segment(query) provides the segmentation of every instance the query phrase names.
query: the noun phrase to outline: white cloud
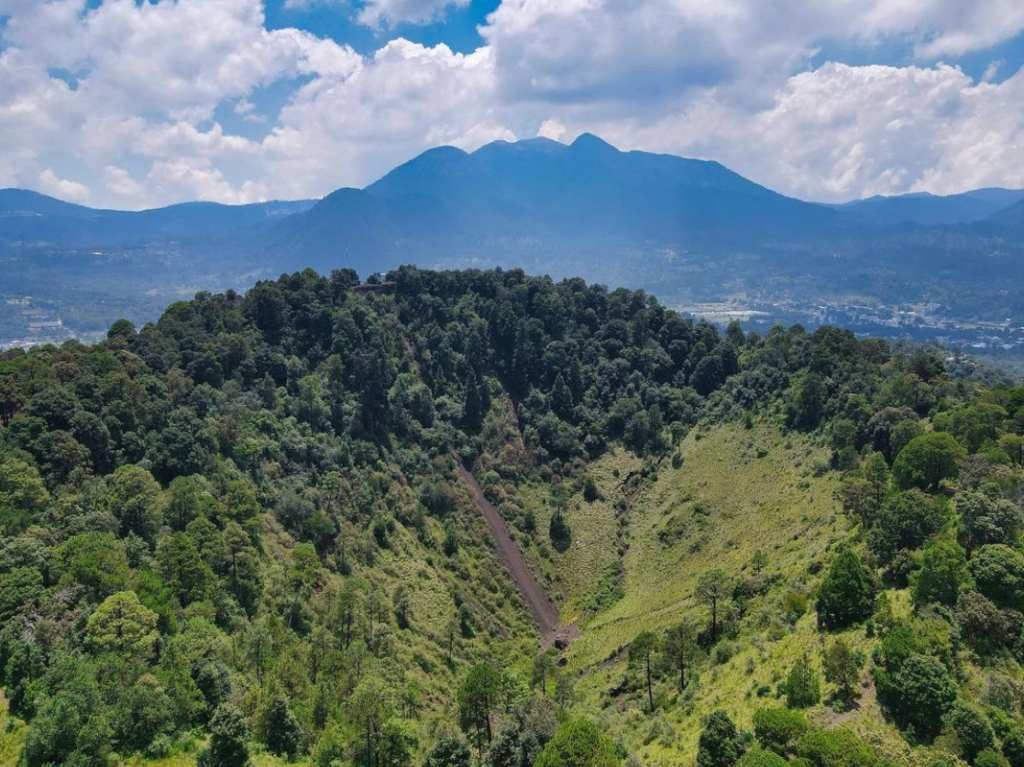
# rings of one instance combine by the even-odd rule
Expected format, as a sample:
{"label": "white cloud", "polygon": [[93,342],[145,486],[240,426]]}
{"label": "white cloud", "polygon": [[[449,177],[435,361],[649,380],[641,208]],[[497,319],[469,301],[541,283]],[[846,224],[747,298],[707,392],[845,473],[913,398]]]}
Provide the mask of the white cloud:
{"label": "white cloud", "polygon": [[103,170],[103,176],[106,187],[114,196],[123,199],[141,199],[145,196],[145,192],[141,186],[126,169],[113,165],[108,165]]}
{"label": "white cloud", "polygon": [[730,88],[719,96],[753,101],[771,92],[789,76],[803,68],[822,44],[839,41],[867,46],[905,42],[924,60],[965,53],[1010,39],[1024,29],[1024,3],[1017,0],[783,0],[511,0],[504,0],[481,32],[495,51],[500,83],[507,97],[567,103],[625,101],[648,108],[707,87]]}
{"label": "white cloud", "polygon": [[174,199],[217,201],[236,204],[267,198],[267,189],[257,182],[247,181],[237,187],[228,182],[218,169],[202,162],[182,159],[180,160],[159,160],[153,164],[145,179],[146,186],[162,198]]}
{"label": "white cloud", "polygon": [[953,193],[969,188],[997,185],[1024,188],[1024,170],[1018,160],[1024,141],[1024,71],[998,85],[974,82],[958,69],[942,65],[926,68],[830,64],[789,78],[764,110],[751,111],[719,101],[711,92],[656,121],[640,123],[631,119],[606,121],[597,128],[607,138],[625,145],[715,159],[766,185],[803,198],[837,201],[860,196],[918,191]]}
{"label": "white cloud", "polygon": [[384,46],[347,78],[321,78],[306,84],[282,111],[279,124],[263,143],[275,177],[283,179],[288,194],[301,194],[300,190],[329,190],[340,185],[363,185],[421,150],[444,143],[472,149],[497,138],[513,139],[515,135],[495,98],[493,57],[487,47],[470,54],[453,53],[446,45],[427,47],[398,38]]}
{"label": "white cloud", "polygon": [[[254,176],[262,172],[248,139],[226,135],[219,124],[209,122],[219,103],[246,98],[261,86],[300,75],[338,77],[356,70],[361,58],[350,49],[295,29],[265,30],[261,0],[184,0],[137,4],[132,0],[110,0],[89,11],[82,0],[53,0],[49,2],[0,1],[0,13],[9,14],[0,55],[0,132],[14,148],[15,158],[0,159],[0,183],[36,185],[34,179],[47,166],[54,148],[92,169],[90,200],[100,203],[138,206],[175,200],[174,194],[194,190],[235,200],[264,188],[245,177],[228,181],[220,168],[214,175],[211,163],[249,153]],[[184,174],[178,173],[176,182],[145,189],[145,198],[124,197],[126,191],[138,192],[120,177],[107,187],[106,166],[132,166],[124,160],[131,157],[147,159],[156,180],[171,178],[168,171],[184,164],[203,171],[192,174],[192,179],[206,178],[205,184],[183,184]]]}
{"label": "white cloud", "polygon": [[367,0],[357,16],[359,22],[368,26],[377,28],[386,27],[393,27],[400,23],[425,24],[441,19],[449,9],[468,6],[470,0]]}
{"label": "white cloud", "polygon": [[39,175],[38,189],[43,192],[66,200],[75,202],[87,200],[90,190],[84,185],[72,180],[61,178],[50,168],[46,168]]}
{"label": "white cloud", "polygon": [[537,136],[550,139],[557,141],[561,141],[567,134],[567,130],[565,126],[557,120],[551,119],[547,119],[542,122],[537,131]]}

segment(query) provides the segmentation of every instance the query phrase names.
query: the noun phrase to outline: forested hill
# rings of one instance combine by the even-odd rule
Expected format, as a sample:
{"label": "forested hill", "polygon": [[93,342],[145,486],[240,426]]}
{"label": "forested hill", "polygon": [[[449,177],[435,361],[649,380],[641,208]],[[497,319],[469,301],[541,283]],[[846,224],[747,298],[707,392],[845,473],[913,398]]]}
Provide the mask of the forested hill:
{"label": "forested hill", "polygon": [[[542,767],[635,764],[776,765],[792,754],[817,767],[920,760],[935,752],[992,766],[1024,758],[1020,713],[1024,557],[1019,548],[1024,392],[951,376],[941,358],[923,351],[910,356],[838,329],[778,329],[763,337],[686,320],[643,293],[501,271],[427,272],[406,266],[369,285],[349,271],[292,274],[241,294],[199,294],[141,329],[118,321],[102,343],[9,351],[0,356],[0,675],[10,719],[0,737],[0,760],[24,765],[193,764],[223,767],[290,759],[317,765]],[[562,656],[540,651],[535,626],[496,556],[472,499],[459,482],[456,460],[476,475],[541,581],[582,635]],[[862,682],[870,687],[857,727],[842,727],[861,696]]]}

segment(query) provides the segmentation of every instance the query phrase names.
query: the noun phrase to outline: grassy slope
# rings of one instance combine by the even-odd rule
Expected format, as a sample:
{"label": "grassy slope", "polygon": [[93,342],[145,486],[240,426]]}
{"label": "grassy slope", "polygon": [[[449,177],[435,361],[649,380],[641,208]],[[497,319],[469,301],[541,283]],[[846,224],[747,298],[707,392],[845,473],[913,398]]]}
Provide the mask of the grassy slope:
{"label": "grassy slope", "polygon": [[[836,482],[833,476],[814,477],[814,463],[826,460],[828,455],[795,436],[787,438],[768,428],[748,430],[732,425],[714,428],[703,439],[692,433],[681,446],[683,465],[675,469],[665,460],[653,485],[631,504],[628,535],[629,549],[625,557],[625,598],[588,622],[585,638],[574,647],[574,661],[582,668],[609,657],[643,629],[662,629],[677,621],[683,611],[698,608],[693,595],[698,578],[717,566],[736,578],[746,571],[759,548],[768,555],[768,573],[806,573],[807,565],[822,556],[830,540],[846,528],[835,496]],[[669,546],[658,535],[663,532],[676,538]]]}
{"label": "grassy slope", "polygon": [[[782,595],[791,590],[811,594],[819,579],[811,565],[827,561],[829,549],[850,532],[836,497],[837,475],[819,470],[829,453],[798,435],[783,435],[771,427],[715,426],[703,435],[691,434],[680,447],[684,462],[678,469],[663,461],[653,481],[628,501],[628,550],[623,559],[623,598],[585,623],[582,636],[571,648],[570,667],[580,675],[576,690],[580,708],[603,723],[646,767],[693,765],[703,716],[718,707],[727,711],[741,729],[751,729],[754,710],[782,703],[776,697],[779,684],[806,652],[820,672],[820,652],[828,641],[817,631],[813,610],[789,627],[780,621]],[[767,594],[751,600],[737,636],[727,641],[735,653],[724,662],[707,661],[684,695],[679,695],[670,677],[657,686],[658,710],[654,717],[642,710],[642,695],[632,692],[614,698],[608,693],[630,675],[624,650],[640,630],[662,631],[689,613],[706,620],[707,611],[694,597],[699,576],[717,566],[738,579],[752,574],[751,560],[759,549],[767,555],[766,574],[776,579]],[[839,715],[823,702],[806,713],[816,725],[852,728],[893,763],[925,767],[939,755],[935,749],[912,748],[883,717],[866,669],[863,677],[865,684],[859,708]],[[609,498],[622,492],[620,478],[638,466],[636,460],[619,453],[606,458],[594,468],[594,475]],[[580,502],[569,515],[574,533],[584,540],[603,533],[606,556],[615,549],[605,521]],[[860,628],[845,633],[846,640],[869,656],[874,641]],[[904,592],[889,593],[897,613],[910,613],[909,596]],[[570,595],[587,589],[577,573],[568,577]],[[574,552],[562,556],[564,563],[575,565],[582,556]]]}
{"label": "grassy slope", "polygon": [[[822,560],[829,545],[845,533],[846,525],[835,497],[836,478],[828,473],[816,477],[815,468],[828,454],[797,436],[786,437],[766,425],[747,430],[737,425],[715,427],[703,436],[693,432],[680,447],[684,463],[676,469],[667,460],[661,464],[652,483],[627,500],[629,508],[622,599],[591,618],[571,652],[571,667],[583,674],[577,689],[583,707],[606,721],[611,731],[624,739],[645,765],[692,764],[702,714],[720,706],[731,712],[741,727],[749,727],[752,710],[765,703],[752,693],[760,685],[774,687],[801,653],[818,642],[811,616],[805,616],[791,633],[775,642],[739,635],[737,653],[729,662],[706,670],[690,701],[674,701],[670,684],[663,685],[662,696],[670,696],[655,726],[630,695],[612,699],[606,692],[617,685],[627,671],[623,650],[642,629],[664,630],[686,613],[707,614],[693,596],[698,578],[706,571],[719,566],[735,578],[749,573],[753,554],[760,549],[768,556],[767,574],[781,574],[783,582],[761,601],[778,601],[786,588],[811,589],[810,564]],[[605,470],[597,473],[604,493],[621,492]],[[634,466],[622,455],[610,457],[621,478]],[[574,533],[587,525],[587,514],[571,515]]]}
{"label": "grassy slope", "polygon": [[585,607],[599,589],[602,576],[621,569],[620,542],[619,538],[620,516],[615,507],[615,502],[621,495],[620,486],[625,477],[642,466],[643,462],[631,453],[618,447],[589,467],[588,475],[594,479],[601,492],[600,498],[588,504],[579,491],[571,497],[565,512],[572,534],[572,541],[568,551],[556,553],[549,543],[547,533],[554,508],[547,485],[532,483],[520,488],[520,496],[536,515],[538,532],[532,539],[524,540],[526,555],[537,571],[543,574],[554,596],[562,604],[562,618],[565,623],[583,623],[587,618]]}

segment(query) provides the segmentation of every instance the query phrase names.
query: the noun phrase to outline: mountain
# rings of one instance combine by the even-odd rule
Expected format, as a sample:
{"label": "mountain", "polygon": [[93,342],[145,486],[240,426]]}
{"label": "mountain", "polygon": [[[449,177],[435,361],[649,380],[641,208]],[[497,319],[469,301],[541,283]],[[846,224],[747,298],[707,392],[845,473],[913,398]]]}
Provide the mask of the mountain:
{"label": "mountain", "polygon": [[450,264],[469,263],[519,265],[565,274],[584,264],[592,275],[596,256],[612,256],[626,251],[699,248],[715,250],[748,244],[761,237],[825,231],[841,218],[828,208],[786,197],[752,182],[717,163],[642,152],[622,152],[593,135],[584,134],[568,146],[545,139],[491,143],[470,154],[451,146],[433,149],[400,166],[363,190],[344,189],[327,196],[310,210],[280,223],[271,237],[271,249],[290,258],[305,258],[310,264],[325,266],[340,254],[357,259],[358,267],[378,269],[411,260]]}
{"label": "mountain", "polygon": [[939,196],[926,193],[919,193],[891,196],[877,196],[833,206],[838,210],[858,223],[872,227],[891,227],[908,224],[916,224],[922,226],[940,226],[972,223],[984,220],[1024,199],[1024,190],[1013,190],[997,188],[985,188],[947,196]]}
{"label": "mountain", "polygon": [[272,202],[243,205],[228,205],[206,202],[189,202],[165,207],[134,212],[91,208],[69,203],[28,190],[8,188],[0,190],[0,241],[15,242],[44,242],[62,245],[101,246],[113,244],[137,244],[167,239],[228,238],[252,234],[252,228],[266,225],[286,216],[307,210],[315,201]]}
{"label": "mountain", "polygon": [[1015,230],[1024,234],[1024,198],[1017,203],[997,212],[986,219],[985,223],[1004,229]]}

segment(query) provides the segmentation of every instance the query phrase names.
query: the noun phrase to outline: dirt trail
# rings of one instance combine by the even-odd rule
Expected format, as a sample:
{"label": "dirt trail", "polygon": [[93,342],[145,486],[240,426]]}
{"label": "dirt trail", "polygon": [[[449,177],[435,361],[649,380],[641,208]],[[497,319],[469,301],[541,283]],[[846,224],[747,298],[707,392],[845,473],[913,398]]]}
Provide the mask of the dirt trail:
{"label": "dirt trail", "polygon": [[534,576],[498,510],[487,500],[481,487],[475,478],[457,459],[456,464],[459,476],[485,520],[489,529],[499,557],[510,573],[532,615],[541,635],[542,646],[547,647],[554,645],[564,648],[576,635],[576,626],[560,626],[557,608]]}

